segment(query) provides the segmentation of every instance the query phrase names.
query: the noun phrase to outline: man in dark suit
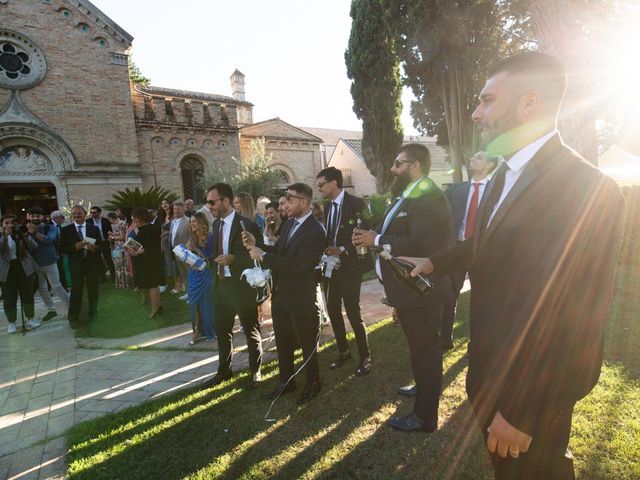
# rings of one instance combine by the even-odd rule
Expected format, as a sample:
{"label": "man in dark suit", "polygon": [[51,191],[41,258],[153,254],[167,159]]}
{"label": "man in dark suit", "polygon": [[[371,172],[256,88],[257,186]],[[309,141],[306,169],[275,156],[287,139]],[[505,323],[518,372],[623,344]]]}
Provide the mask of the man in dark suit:
{"label": "man in dark suit", "polygon": [[101,270],[101,278],[104,282],[106,278],[104,265],[106,265],[110,273],[111,282],[115,282],[115,266],[111,254],[110,246],[108,241],[108,235],[111,230],[111,224],[108,219],[101,216],[101,208],[98,206],[91,206],[90,210],[91,218],[89,222],[96,226],[99,230],[100,234],[100,243],[98,247],[99,253],[102,257]]}
{"label": "man in dark suit", "polygon": [[[483,195],[491,173],[497,164],[497,158],[488,156],[485,152],[479,151],[470,159],[469,172],[472,176],[471,182],[462,182],[454,185],[445,192],[450,204],[452,213],[452,233],[458,242],[462,242],[473,234],[478,207]],[[441,337],[441,345],[444,350],[449,350],[453,348],[453,325],[456,313],[457,302],[467,274],[466,270],[462,269],[451,273],[452,296],[445,301],[442,314]]]}
{"label": "man in dark suit", "polygon": [[[392,255],[406,255],[410,252],[426,252],[437,253],[449,247],[452,243],[450,210],[445,196],[428,176],[431,162],[428,149],[422,144],[407,144],[402,147],[390,172],[396,177],[392,190],[398,197],[388,210],[378,231],[354,230],[353,243],[368,247],[390,245]],[[413,412],[405,416],[391,418],[389,424],[395,429],[406,432],[419,431],[432,432],[437,429],[439,399],[442,386],[442,352],[439,339],[442,306],[444,298],[451,293],[450,280],[448,276],[435,281],[436,288],[430,294],[422,296],[415,293],[395,277],[389,263],[377,260],[376,269],[383,283],[388,302],[395,308],[408,341],[412,369],[416,383],[416,397]]]}
{"label": "man in dark suit", "polygon": [[505,59],[494,68],[480,95],[480,104],[472,115],[488,145],[487,151],[504,156],[506,160],[495,173],[480,205],[474,237],[453,249],[429,259],[414,259],[415,272],[449,272],[459,268],[470,268],[471,296],[469,360],[467,391],[488,446],[497,479],[574,479],[573,460],[568,450],[572,413],[575,403],[589,393],[597,381],[602,363],[605,320],[613,291],[615,268],[620,250],[624,213],[624,200],[616,184],[563,143],[556,129],[557,115],[566,86],[566,73],[558,60],[540,52],[527,52]]}
{"label": "man in dark suit", "polygon": [[312,200],[312,190],[307,184],[297,183],[287,187],[287,212],[289,216],[275,245],[260,248],[255,245],[255,237],[251,235],[244,235],[245,243],[253,259],[262,260],[264,267],[273,270],[274,284],[272,299],[272,313],[278,356],[280,383],[268,397],[272,399],[295,390],[294,371],[294,353],[298,345],[302,350],[306,376],[305,387],[298,400],[299,404],[306,403],[316,397],[320,390],[317,350],[320,327],[316,304],[316,267],[324,249],[325,235],[323,227],[314,217],[310,208]]}
{"label": "man in dark suit", "polygon": [[339,352],[337,357],[330,366],[331,369],[340,368],[351,356],[346,337],[346,331],[342,311],[342,303],[344,302],[346,313],[353,330],[358,348],[359,360],[355,375],[362,376],[367,375],[371,368],[370,350],[367,337],[366,327],[360,311],[360,291],[362,280],[362,275],[373,267],[371,255],[367,254],[364,258],[359,258],[351,238],[359,216],[365,229],[370,227],[370,215],[362,199],[352,196],[343,189],[343,179],[342,172],[334,167],[328,167],[318,173],[316,177],[318,190],[324,199],[330,200],[325,206],[326,232],[325,255],[340,258],[339,268],[329,271],[325,268],[324,282],[327,299],[327,307]]}
{"label": "man in dark suit", "polygon": [[79,318],[84,287],[86,283],[89,301],[89,316],[91,321],[95,320],[97,312],[99,289],[100,268],[101,260],[99,251],[100,243],[100,232],[96,226],[86,220],[87,213],[83,206],[74,206],[71,211],[72,223],[62,228],[60,244],[60,251],[68,256],[69,266],[72,285],[69,304],[68,319],[72,328],[78,328],[82,323]]}
{"label": "man in dark suit", "polygon": [[258,316],[257,292],[241,276],[244,270],[253,267],[253,263],[242,241],[242,222],[248,231],[261,238],[260,230],[253,221],[236,213],[232,205],[234,195],[231,187],[224,183],[217,183],[210,187],[207,194],[207,205],[215,219],[213,226],[214,255],[212,259],[214,302],[214,314],[218,343],[219,362],[217,374],[204,384],[204,388],[216,385],[232,376],[231,366],[233,342],[233,327],[236,314],[238,315],[246,337],[251,374],[249,385],[254,388],[261,380],[262,342]]}

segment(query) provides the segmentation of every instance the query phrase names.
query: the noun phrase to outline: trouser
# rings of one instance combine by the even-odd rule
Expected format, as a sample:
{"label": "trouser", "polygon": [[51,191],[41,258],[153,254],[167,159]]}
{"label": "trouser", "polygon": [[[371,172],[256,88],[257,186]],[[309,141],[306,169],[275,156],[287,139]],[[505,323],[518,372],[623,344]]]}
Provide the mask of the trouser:
{"label": "trouser", "polygon": [[55,311],[55,307],[48,286],[49,283],[54,292],[63,303],[65,307],[68,307],[69,301],[69,295],[63,287],[59,277],[58,267],[56,263],[45,266],[40,266],[37,271],[38,285],[39,292],[43,300],[49,311]]}
{"label": "trouser", "polygon": [[[248,302],[246,296],[240,293],[245,287],[238,279],[226,278],[224,279],[217,279],[214,294],[214,311],[215,325],[217,336],[219,357],[218,374],[222,376],[228,375],[231,370],[233,343],[233,327],[236,314],[238,315],[245,334],[249,356],[249,364],[251,372],[255,373],[259,371],[262,363],[262,342],[257,310],[257,304],[254,300]],[[255,295],[251,290],[248,294]],[[247,284],[246,288],[250,288]]]}
{"label": "trouser", "polygon": [[99,291],[99,286],[100,272],[96,271],[95,265],[83,262],[71,271],[71,279],[72,285],[69,304],[68,317],[71,323],[79,321],[79,316],[81,307],[84,287],[86,283],[88,296],[89,308],[89,314],[91,321],[95,318],[97,311]]}
{"label": "trouser", "polygon": [[346,314],[355,335],[360,361],[364,360],[370,356],[370,352],[365,324],[362,318],[359,303],[360,299],[361,275],[355,275],[347,271],[339,270],[333,272],[332,277],[324,282],[327,296],[327,308],[339,352],[344,353],[349,349],[347,342],[345,324],[342,313],[342,303],[344,302]]}
{"label": "trouser", "polygon": [[17,301],[19,295],[25,317],[31,320],[34,316],[33,275],[27,276],[19,260],[11,260],[10,267],[5,282],[0,282],[3,298],[3,309],[9,323],[15,323],[17,319]]}
{"label": "trouser", "polygon": [[[285,298],[276,291],[272,299],[272,310],[273,324],[278,355],[279,375],[281,382],[286,382],[295,374],[294,363],[294,354],[298,344],[303,352],[303,361],[305,365],[305,380],[307,386],[319,382],[319,368],[317,350],[319,327],[319,319],[312,300],[304,303],[306,308],[303,310],[292,305],[295,301]],[[294,303],[299,304],[299,298]]]}
{"label": "trouser", "polygon": [[115,266],[111,254],[111,250],[109,242],[103,242],[98,248],[102,259],[101,264],[101,271],[100,275],[103,280],[105,279],[105,264],[109,271],[110,275],[111,281],[115,282],[116,277],[115,270]]}
{"label": "trouser", "polygon": [[414,405],[414,413],[424,422],[437,424],[439,402],[442,386],[442,351],[439,339],[439,329],[442,306],[436,307],[421,307],[417,308],[399,307],[397,309],[399,320],[408,342],[412,370],[416,384],[417,393]]}
{"label": "trouser", "polygon": [[451,274],[452,292],[452,296],[445,301],[443,305],[442,311],[441,332],[440,337],[443,342],[449,342],[453,340],[453,326],[455,319],[458,299],[465,280],[466,274],[466,270],[459,270],[461,271],[456,271]]}
{"label": "trouser", "polygon": [[57,262],[57,266],[60,283],[65,290],[68,291],[67,279],[65,270],[64,265],[64,256],[60,255]]}
{"label": "trouser", "polygon": [[[525,453],[520,453],[517,459],[510,457],[502,458],[496,453],[490,455],[496,480],[573,480],[575,477],[572,453],[567,449],[570,437],[573,405],[564,410],[552,412],[540,419],[536,431],[529,433],[533,438],[529,450]],[[490,425],[495,414],[495,409],[492,415],[487,415],[481,422],[483,434],[486,442],[488,435],[487,429]],[[476,415],[481,419],[480,412],[476,411]]]}

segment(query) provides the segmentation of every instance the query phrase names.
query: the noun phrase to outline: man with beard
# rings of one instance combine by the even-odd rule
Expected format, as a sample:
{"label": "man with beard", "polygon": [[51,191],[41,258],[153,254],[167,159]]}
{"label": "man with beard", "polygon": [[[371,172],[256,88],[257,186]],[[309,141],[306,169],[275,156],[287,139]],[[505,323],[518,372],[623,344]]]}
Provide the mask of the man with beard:
{"label": "man with beard", "polygon": [[506,160],[492,177],[479,209],[474,234],[469,240],[431,259],[409,259],[417,265],[413,273],[443,273],[470,267],[471,293],[469,360],[467,391],[490,452],[496,479],[574,479],[573,461],[568,448],[574,404],[588,393],[597,382],[603,357],[604,326],[613,290],[615,269],[620,250],[624,215],[624,200],[616,184],[563,143],[556,129],[557,115],[566,87],[566,72],[558,60],[540,52],[525,52],[503,60],[492,71],[480,95],[480,103],[473,114],[490,153],[502,155]]}
{"label": "man with beard", "polygon": [[42,321],[47,321],[57,316],[56,309],[49,291],[49,284],[58,297],[67,311],[69,303],[69,295],[60,282],[58,267],[58,254],[56,250],[56,244],[58,240],[58,231],[54,225],[48,224],[43,222],[44,218],[42,209],[37,206],[29,208],[28,217],[28,232],[38,246],[37,250],[33,253],[33,257],[38,265],[37,274],[39,292],[47,308],[47,313],[43,316]]}
{"label": "man with beard", "polygon": [[[410,252],[429,252],[433,255],[449,247],[452,242],[450,210],[445,196],[428,176],[431,164],[429,150],[422,144],[407,144],[402,147],[390,171],[395,177],[392,192],[399,196],[386,212],[378,231],[354,230],[352,239],[354,244],[369,247],[389,245],[393,256],[406,255]],[[397,279],[388,263],[377,259],[376,270],[383,283],[388,302],[395,308],[408,341],[412,369],[416,383],[416,396],[413,412],[405,416],[390,418],[389,423],[394,429],[405,432],[425,431],[432,432],[437,429],[439,400],[442,384],[442,353],[439,336],[442,306],[445,295],[451,294],[450,279],[446,277],[436,281],[436,289],[426,296],[418,295]]]}

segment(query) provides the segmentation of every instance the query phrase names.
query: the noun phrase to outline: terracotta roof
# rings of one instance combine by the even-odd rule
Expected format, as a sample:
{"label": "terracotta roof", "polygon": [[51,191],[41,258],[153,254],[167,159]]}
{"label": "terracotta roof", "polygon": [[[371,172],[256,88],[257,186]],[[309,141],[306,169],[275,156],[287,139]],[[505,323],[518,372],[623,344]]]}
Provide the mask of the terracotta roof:
{"label": "terracotta roof", "polygon": [[336,145],[341,138],[356,139],[362,139],[362,132],[354,131],[331,129],[322,128],[304,127],[298,127],[304,130],[323,140],[323,143],[330,145]]}
{"label": "terracotta roof", "polygon": [[245,126],[241,130],[241,135],[249,137],[259,137],[274,138],[294,140],[301,140],[316,143],[322,143],[322,139],[305,130],[294,126],[277,117]]}
{"label": "terracotta roof", "polygon": [[252,103],[245,101],[241,101],[229,96],[181,90],[152,86],[145,86],[137,84],[133,87],[139,91],[151,95],[156,95],[175,98],[181,98],[213,102],[220,103],[253,106]]}

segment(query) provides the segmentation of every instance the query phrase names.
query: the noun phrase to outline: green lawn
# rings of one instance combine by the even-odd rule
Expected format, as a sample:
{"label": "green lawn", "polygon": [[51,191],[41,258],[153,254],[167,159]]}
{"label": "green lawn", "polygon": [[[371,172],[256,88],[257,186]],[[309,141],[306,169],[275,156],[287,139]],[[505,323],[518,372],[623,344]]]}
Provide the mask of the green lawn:
{"label": "green lawn", "polygon": [[[161,297],[164,313],[151,320],[147,319],[150,310],[149,305],[140,305],[140,293],[132,290],[125,290],[116,288],[109,282],[100,283],[100,292],[97,319],[87,327],[75,330],[76,337],[123,338],[153,330],[183,323],[189,321],[187,302],[178,300],[179,295],[170,293],[168,289]],[[83,302],[86,311],[86,297]],[[87,316],[87,312],[83,311],[82,315]]]}
{"label": "green lawn", "polygon": [[[370,339],[374,356],[374,368],[370,376],[364,379],[353,376],[353,365],[340,371],[329,371],[326,367],[336,352],[334,344],[325,345],[320,355],[323,390],[317,399],[302,408],[295,405],[295,395],[281,398],[272,412],[275,422],[263,421],[269,403],[259,396],[275,385],[275,366],[271,363],[266,369],[268,379],[259,391],[243,391],[244,375],[211,390],[183,392],[118,413],[77,425],[69,435],[69,476],[73,479],[183,478],[238,479],[261,478],[406,479],[491,479],[492,475],[479,432],[472,417],[464,391],[468,326],[466,322],[468,299],[465,295],[455,330],[456,348],[445,356],[445,384],[441,404],[439,431],[433,434],[399,434],[383,425],[392,414],[408,412],[412,401],[402,400],[393,393],[398,385],[411,380],[406,345],[401,329],[389,321],[381,322],[371,329]],[[640,273],[637,266],[621,269],[617,295],[608,329],[606,361],[600,382],[593,392],[577,406],[571,443],[579,480],[640,479],[640,327],[637,313],[640,308]]]}

